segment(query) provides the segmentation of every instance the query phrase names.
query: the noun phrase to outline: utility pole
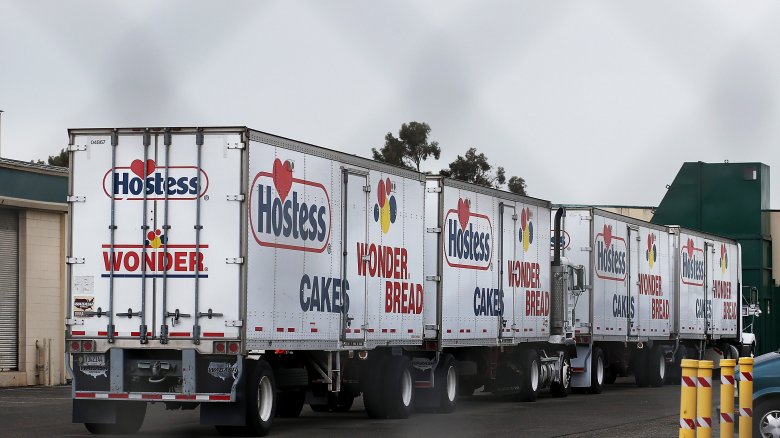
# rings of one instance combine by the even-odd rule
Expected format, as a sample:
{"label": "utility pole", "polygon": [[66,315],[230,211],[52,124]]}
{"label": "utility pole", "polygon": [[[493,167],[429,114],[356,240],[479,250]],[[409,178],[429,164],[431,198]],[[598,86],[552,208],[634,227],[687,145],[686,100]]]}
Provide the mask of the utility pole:
{"label": "utility pole", "polygon": [[2,155],[2,116],[3,110],[0,110],[0,158]]}

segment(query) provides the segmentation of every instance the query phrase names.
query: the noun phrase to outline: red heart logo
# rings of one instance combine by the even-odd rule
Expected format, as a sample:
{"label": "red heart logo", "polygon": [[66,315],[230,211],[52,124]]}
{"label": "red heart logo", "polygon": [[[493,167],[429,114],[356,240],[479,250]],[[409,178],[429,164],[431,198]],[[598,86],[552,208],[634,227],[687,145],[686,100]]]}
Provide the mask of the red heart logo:
{"label": "red heart logo", "polygon": [[151,173],[156,169],[156,165],[154,161],[150,159],[147,160],[145,168],[142,160],[136,160],[132,161],[130,168],[132,172],[136,174],[140,178],[144,178]]}
{"label": "red heart logo", "polygon": [[687,247],[687,251],[689,258],[689,259],[693,257],[694,248],[694,244],[693,240],[689,238],[688,240]]}
{"label": "red heart logo", "polygon": [[526,229],[530,213],[527,209],[522,209],[521,214],[521,229]]}
{"label": "red heart logo", "polygon": [[610,248],[611,244],[612,234],[612,229],[611,225],[606,225],[605,223],[603,230],[603,236],[606,249]]}
{"label": "red heart logo", "polygon": [[461,228],[464,230],[468,224],[469,219],[470,215],[470,202],[468,199],[464,199],[460,198],[458,202],[458,208],[457,212]]}
{"label": "red heart logo", "polygon": [[277,158],[274,163],[273,168],[273,175],[274,185],[283,203],[291,188],[293,178],[292,175],[292,167],[288,161],[282,162]]}
{"label": "red heart logo", "polygon": [[647,243],[648,251],[651,251],[656,237],[655,236],[655,235],[651,233],[651,234],[648,235],[648,239]]}

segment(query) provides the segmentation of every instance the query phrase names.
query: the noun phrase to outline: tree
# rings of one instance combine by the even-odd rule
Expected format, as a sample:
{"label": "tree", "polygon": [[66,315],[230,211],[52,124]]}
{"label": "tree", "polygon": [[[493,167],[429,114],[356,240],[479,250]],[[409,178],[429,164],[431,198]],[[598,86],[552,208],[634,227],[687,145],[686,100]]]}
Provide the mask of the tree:
{"label": "tree", "polygon": [[425,160],[432,156],[436,159],[440,158],[441,149],[436,141],[428,141],[428,137],[432,128],[426,123],[422,123],[413,121],[409,123],[404,123],[399,130],[397,139],[392,133],[388,132],[385,136],[385,145],[379,150],[372,148],[373,157],[375,160],[414,170],[420,171],[420,164]]}
{"label": "tree", "polygon": [[[484,186],[500,189],[507,182],[505,169],[501,166],[496,167],[495,175],[492,171],[493,166],[489,164],[487,157],[482,153],[477,154],[476,148],[469,148],[464,157],[459,155],[450,165],[448,169],[441,170],[440,174],[447,177]],[[522,195],[526,194],[525,189],[526,185],[524,179],[520,177],[514,176],[509,179],[509,183],[508,187],[511,192]]]}
{"label": "tree", "polygon": [[527,195],[526,190],[526,183],[523,177],[514,176],[509,179],[508,184],[508,190],[513,193],[524,196]]}
{"label": "tree", "polygon": [[69,167],[69,156],[68,152],[64,149],[57,155],[48,157],[48,164],[54,166]]}

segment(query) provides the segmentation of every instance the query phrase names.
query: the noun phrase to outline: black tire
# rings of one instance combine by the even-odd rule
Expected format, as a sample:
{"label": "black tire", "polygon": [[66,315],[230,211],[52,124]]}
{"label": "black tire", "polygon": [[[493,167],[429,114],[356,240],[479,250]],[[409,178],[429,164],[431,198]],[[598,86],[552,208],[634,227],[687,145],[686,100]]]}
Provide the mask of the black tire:
{"label": "black tire", "polygon": [[458,383],[457,368],[455,358],[450,354],[443,354],[440,359],[435,376],[435,390],[438,397],[438,406],[435,412],[442,413],[449,413],[453,412],[456,406],[459,387]]}
{"label": "black tire", "polygon": [[605,381],[605,373],[606,363],[605,356],[601,348],[594,346],[592,350],[591,361],[590,365],[591,377],[590,387],[588,388],[588,392],[592,394],[599,394],[602,392]]}
{"label": "black tire", "polygon": [[617,371],[614,367],[610,367],[605,370],[604,380],[604,384],[614,384],[618,375]]}
{"label": "black tire", "polygon": [[551,383],[550,390],[552,396],[560,398],[567,397],[571,390],[571,362],[569,356],[565,355],[563,360],[564,364],[560,371],[559,381]]}
{"label": "black tire", "polygon": [[363,402],[367,415],[371,418],[387,418],[387,413],[385,407],[382,381],[384,377],[383,372],[384,365],[383,358],[377,354],[372,356],[362,365],[360,376],[360,383],[363,396]]}
{"label": "black tire", "polygon": [[686,358],[687,352],[687,348],[683,345],[679,345],[675,353],[673,362],[667,364],[666,375],[665,380],[665,384],[669,385],[680,384],[681,378],[681,362],[683,358]]}
{"label": "black tire", "polygon": [[632,370],[635,378],[636,384],[639,387],[646,387],[649,385],[647,375],[647,363],[648,357],[647,348],[635,350],[634,358],[632,366]]}
{"label": "black tire", "polygon": [[659,387],[663,386],[665,377],[666,365],[664,354],[664,349],[660,346],[656,346],[650,350],[648,357],[646,372],[648,385],[654,387]]}
{"label": "black tire", "polygon": [[540,363],[538,355],[535,350],[522,350],[518,356],[518,363],[520,371],[519,376],[519,385],[520,389],[516,400],[524,402],[532,402],[537,399],[540,387],[539,382],[540,374]]}
{"label": "black tire", "polygon": [[382,391],[384,395],[385,410],[387,418],[398,419],[403,419],[408,418],[412,411],[414,404],[415,385],[411,368],[411,362],[409,358],[405,356],[391,356],[386,364],[385,368]]}
{"label": "black tire", "polygon": [[297,390],[293,391],[284,391],[277,394],[277,401],[276,416],[283,418],[294,418],[300,416],[302,410],[305,403],[306,392],[303,390]]}
{"label": "black tire", "polygon": [[147,402],[116,402],[122,404],[118,405],[116,413],[117,419],[117,423],[84,423],[85,427],[90,433],[99,435],[112,434],[120,434],[125,435],[138,433],[143,423],[145,417],[147,406]]}
{"label": "black tire", "polygon": [[247,406],[246,425],[245,430],[247,434],[254,436],[264,436],[269,433],[274,419],[277,408],[277,404],[276,385],[272,369],[266,360],[261,359],[256,361],[247,361],[248,364],[254,362],[250,368],[247,384]]}
{"label": "black tire", "polygon": [[766,435],[762,435],[762,428],[768,428],[767,422],[771,420],[774,422],[780,421],[780,400],[777,398],[762,398],[754,406],[754,414],[752,424],[752,437],[774,436],[770,433],[771,430],[765,430]]}

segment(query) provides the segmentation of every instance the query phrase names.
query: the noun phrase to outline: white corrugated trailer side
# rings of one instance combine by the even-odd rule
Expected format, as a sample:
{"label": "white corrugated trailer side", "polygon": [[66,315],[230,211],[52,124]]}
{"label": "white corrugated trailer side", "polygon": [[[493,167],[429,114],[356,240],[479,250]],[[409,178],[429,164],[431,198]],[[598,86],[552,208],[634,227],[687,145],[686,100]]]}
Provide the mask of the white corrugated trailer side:
{"label": "white corrugated trailer side", "polygon": [[425,175],[419,173],[242,127],[218,128],[79,129],[69,131],[71,156],[70,215],[68,346],[73,368],[74,419],[94,432],[129,432],[141,426],[147,402],[164,402],[173,408],[200,403],[201,423],[217,425],[218,432],[262,434],[269,432],[274,416],[298,416],[306,400],[317,410],[348,410],[355,396],[362,394],[368,415],[380,418],[405,418],[418,397],[446,412],[454,408],[455,361],[423,348]]}
{"label": "white corrugated trailer side", "polygon": [[611,383],[616,376],[633,373],[639,386],[658,386],[676,379],[681,358],[698,357],[714,347],[731,355],[736,355],[741,342],[739,308],[739,278],[740,266],[738,245],[732,240],[674,227],[661,226],[590,207],[567,207],[564,222],[564,254],[572,264],[585,266],[588,277],[586,290],[577,298],[572,318],[578,352],[577,358],[572,360],[574,371],[572,386],[599,392],[603,383]]}

